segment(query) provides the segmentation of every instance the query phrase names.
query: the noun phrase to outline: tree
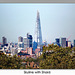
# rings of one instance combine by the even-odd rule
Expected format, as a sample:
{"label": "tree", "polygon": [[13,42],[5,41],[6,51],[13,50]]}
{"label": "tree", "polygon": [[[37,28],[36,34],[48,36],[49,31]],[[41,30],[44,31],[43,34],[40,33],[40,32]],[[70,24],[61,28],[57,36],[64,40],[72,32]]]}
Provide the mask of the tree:
{"label": "tree", "polygon": [[51,44],[50,46],[49,44],[47,48],[47,46],[43,46],[43,50],[44,48],[43,53],[40,57],[41,61],[40,59],[40,69],[72,69],[73,68],[74,70],[75,66],[75,63],[74,65],[75,61],[75,54],[71,52],[74,50],[75,50],[75,48],[73,48],[73,49],[69,47],[63,48],[56,45]]}

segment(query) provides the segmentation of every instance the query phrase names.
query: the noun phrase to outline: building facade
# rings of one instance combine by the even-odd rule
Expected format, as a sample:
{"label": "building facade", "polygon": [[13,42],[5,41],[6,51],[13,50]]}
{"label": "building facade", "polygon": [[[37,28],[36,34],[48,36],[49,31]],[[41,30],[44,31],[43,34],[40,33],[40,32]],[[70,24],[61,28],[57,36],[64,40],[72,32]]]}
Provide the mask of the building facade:
{"label": "building facade", "polygon": [[60,48],[60,39],[58,38],[54,39],[56,40],[55,44],[57,44]]}
{"label": "building facade", "polygon": [[56,44],[59,44],[60,43],[60,39],[58,38],[54,39],[56,40]]}
{"label": "building facade", "polygon": [[4,37],[2,37],[2,42],[4,46],[7,42],[7,39]]}
{"label": "building facade", "polygon": [[61,38],[61,45],[62,47],[66,47],[66,38]]}
{"label": "building facade", "polygon": [[74,41],[74,48],[75,46],[75,39]]}
{"label": "building facade", "polygon": [[24,37],[24,47],[25,51],[27,49],[25,48],[32,47],[32,35],[29,35],[27,32],[27,37]]}
{"label": "building facade", "polygon": [[37,46],[43,45],[42,44],[42,35],[41,30],[40,17],[39,12],[37,10],[37,14],[36,25],[35,36],[34,40],[37,44]]}
{"label": "building facade", "polygon": [[18,37],[18,42],[23,42],[23,37],[19,36],[21,37]]}
{"label": "building facade", "polygon": [[23,37],[19,36],[21,37],[18,37],[18,52],[19,52],[24,49]]}
{"label": "building facade", "polygon": [[68,47],[71,47],[71,41],[68,41]]}

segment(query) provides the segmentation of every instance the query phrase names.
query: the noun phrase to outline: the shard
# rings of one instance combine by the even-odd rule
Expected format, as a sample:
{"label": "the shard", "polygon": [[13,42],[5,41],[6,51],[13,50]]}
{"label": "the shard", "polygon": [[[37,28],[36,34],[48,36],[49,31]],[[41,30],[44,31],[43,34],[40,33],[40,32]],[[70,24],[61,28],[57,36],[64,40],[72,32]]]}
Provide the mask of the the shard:
{"label": "the shard", "polygon": [[35,35],[34,40],[37,44],[37,46],[41,46],[42,44],[42,35],[41,30],[40,17],[39,12],[37,10],[37,15],[36,22]]}

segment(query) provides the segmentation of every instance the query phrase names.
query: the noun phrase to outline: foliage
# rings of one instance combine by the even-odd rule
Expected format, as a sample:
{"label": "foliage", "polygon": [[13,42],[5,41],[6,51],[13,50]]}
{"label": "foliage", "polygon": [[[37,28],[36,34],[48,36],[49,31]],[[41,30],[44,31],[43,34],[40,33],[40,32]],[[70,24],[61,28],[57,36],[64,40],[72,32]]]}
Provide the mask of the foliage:
{"label": "foliage", "polygon": [[38,62],[39,60],[39,58],[36,59],[32,58],[27,58],[23,61],[29,62],[27,61],[32,62],[33,61],[34,62]]}
{"label": "foliage", "polygon": [[47,46],[43,46],[43,53],[40,57],[40,69],[75,69],[75,48],[71,48],[69,47],[63,48],[53,44]]}
{"label": "foliage", "polygon": [[0,69],[32,69],[32,67],[28,66],[28,63],[26,68],[26,63],[28,62],[32,62],[36,63],[39,67],[41,69],[75,69],[75,47],[71,48],[69,47],[63,48],[53,44],[47,46],[43,46],[43,50],[42,54],[39,58],[35,59],[31,58],[21,59],[19,56],[18,58],[15,54],[13,57],[5,55],[4,53],[0,53]]}
{"label": "foliage", "polygon": [[0,69],[21,69],[26,68],[21,64],[22,60],[20,58],[15,55],[13,57],[5,55],[4,53],[0,53]]}

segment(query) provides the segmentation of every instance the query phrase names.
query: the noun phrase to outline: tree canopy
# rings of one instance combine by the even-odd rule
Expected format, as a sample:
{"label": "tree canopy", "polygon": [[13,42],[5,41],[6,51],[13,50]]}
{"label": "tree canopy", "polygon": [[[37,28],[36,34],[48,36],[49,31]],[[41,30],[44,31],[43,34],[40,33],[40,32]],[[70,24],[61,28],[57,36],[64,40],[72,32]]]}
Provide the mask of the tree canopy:
{"label": "tree canopy", "polygon": [[63,48],[53,44],[47,46],[43,46],[43,54],[38,58],[42,59],[40,61],[40,69],[75,69],[75,48],[71,48],[69,47]]}

